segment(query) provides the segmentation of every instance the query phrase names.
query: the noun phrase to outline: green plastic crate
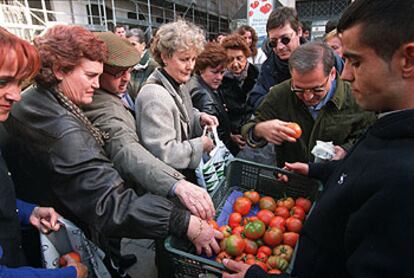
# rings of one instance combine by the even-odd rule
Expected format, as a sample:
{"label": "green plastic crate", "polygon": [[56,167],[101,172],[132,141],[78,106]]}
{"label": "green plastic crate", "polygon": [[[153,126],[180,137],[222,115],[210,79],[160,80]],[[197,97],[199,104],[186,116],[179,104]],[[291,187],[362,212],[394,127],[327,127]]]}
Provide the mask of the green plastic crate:
{"label": "green plastic crate", "polygon": [[[213,202],[216,208],[216,214],[220,215],[223,206],[228,196],[233,190],[246,191],[253,189],[261,194],[279,198],[286,196],[296,197],[306,197],[313,201],[313,205],[318,198],[319,194],[322,189],[322,185],[319,181],[288,172],[282,169],[245,160],[236,159],[229,163],[226,173],[226,178],[212,194]],[[221,277],[221,272],[224,268],[223,265],[195,254],[195,250],[191,242],[187,240],[178,239],[171,236],[165,240],[165,247],[169,253],[171,262],[174,264],[175,273],[175,277]],[[281,182],[277,178],[278,173],[287,175],[290,178],[288,183]]]}

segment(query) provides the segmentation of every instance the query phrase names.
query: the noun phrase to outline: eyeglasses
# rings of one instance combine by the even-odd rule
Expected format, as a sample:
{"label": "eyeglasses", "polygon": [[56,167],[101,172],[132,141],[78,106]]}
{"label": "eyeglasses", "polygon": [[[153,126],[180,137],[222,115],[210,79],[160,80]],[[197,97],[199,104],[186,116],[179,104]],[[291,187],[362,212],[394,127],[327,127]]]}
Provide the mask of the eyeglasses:
{"label": "eyeglasses", "polygon": [[132,71],[132,67],[128,68],[123,68],[111,66],[105,64],[104,67],[104,72],[111,75],[116,79],[117,79],[123,76],[125,73],[130,72]]}
{"label": "eyeglasses", "polygon": [[291,87],[291,91],[292,93],[303,94],[306,92],[318,95],[318,94],[322,94],[326,92],[326,86],[329,80],[329,76],[330,77],[329,75],[326,80],[322,85],[312,88],[307,89],[295,88],[292,83]]}
{"label": "eyeglasses", "polygon": [[286,46],[287,45],[289,44],[293,36],[294,32],[293,32],[288,36],[289,35],[285,35],[278,39],[271,39],[268,44],[269,44],[269,47],[274,48],[278,46],[279,41]]}

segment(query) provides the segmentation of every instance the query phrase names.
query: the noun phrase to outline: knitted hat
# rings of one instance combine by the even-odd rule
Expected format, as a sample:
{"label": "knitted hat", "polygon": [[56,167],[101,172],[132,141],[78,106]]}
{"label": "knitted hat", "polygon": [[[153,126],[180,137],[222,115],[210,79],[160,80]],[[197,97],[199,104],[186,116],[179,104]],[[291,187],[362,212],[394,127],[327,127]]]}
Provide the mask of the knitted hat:
{"label": "knitted hat", "polygon": [[127,40],[119,37],[111,32],[95,32],[94,34],[101,40],[106,44],[108,51],[108,60],[104,63],[111,66],[126,68],[134,66],[140,61],[140,57],[139,53],[131,43]]}

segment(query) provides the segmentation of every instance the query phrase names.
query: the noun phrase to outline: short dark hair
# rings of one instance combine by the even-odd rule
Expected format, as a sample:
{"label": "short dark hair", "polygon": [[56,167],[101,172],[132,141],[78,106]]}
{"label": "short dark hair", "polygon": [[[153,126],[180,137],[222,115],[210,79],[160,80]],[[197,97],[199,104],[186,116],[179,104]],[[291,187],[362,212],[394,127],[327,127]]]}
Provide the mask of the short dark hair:
{"label": "short dark hair", "polygon": [[286,7],[279,7],[277,8],[271,12],[267,21],[266,27],[266,31],[267,31],[285,26],[286,23],[290,23],[290,24],[292,28],[297,33],[300,26],[300,25],[297,12],[294,8]]}
{"label": "short dark hair", "polygon": [[146,41],[145,34],[141,29],[137,28],[133,28],[126,32],[126,38],[134,37],[138,39],[139,43],[145,43],[146,45]]}
{"label": "short dark hair", "polygon": [[328,45],[324,43],[319,41],[315,41],[304,44],[295,49],[291,55],[289,59],[289,67],[290,71],[295,70],[302,74],[309,72],[316,68],[322,61],[323,64],[323,68],[325,76],[328,76],[335,64],[335,56],[333,51]]}
{"label": "short dark hair", "polygon": [[390,61],[398,48],[403,44],[414,41],[414,22],[412,19],[414,12],[414,5],[413,1],[379,0],[355,0],[345,11],[339,21],[337,28],[340,33],[343,33],[345,30],[357,25],[360,25],[363,32],[358,39],[363,44],[373,49],[379,57],[386,61]]}
{"label": "short dark hair", "polygon": [[206,45],[203,52],[198,56],[196,61],[195,68],[195,72],[199,74],[208,67],[215,68],[221,65],[224,67],[227,65],[227,56],[226,51],[222,45],[216,42],[210,42],[206,44]]}
{"label": "short dark hair", "polygon": [[112,32],[115,33],[116,29],[119,28],[124,28],[125,31],[126,29],[126,27],[125,26],[120,24],[117,24],[113,26]]}

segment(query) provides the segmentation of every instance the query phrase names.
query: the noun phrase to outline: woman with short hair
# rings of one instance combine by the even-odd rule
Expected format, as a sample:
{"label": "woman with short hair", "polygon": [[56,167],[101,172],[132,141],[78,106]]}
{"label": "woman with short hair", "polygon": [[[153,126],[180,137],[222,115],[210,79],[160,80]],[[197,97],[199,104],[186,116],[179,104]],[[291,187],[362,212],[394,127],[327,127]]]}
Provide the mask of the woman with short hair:
{"label": "woman with short hair", "polygon": [[151,48],[154,59],[160,64],[161,68],[154,71],[142,88],[136,99],[136,116],[137,132],[144,146],[154,155],[172,167],[184,173],[190,181],[196,182],[194,170],[200,163],[203,152],[212,150],[214,146],[212,140],[206,136],[201,136],[203,127],[217,125],[218,121],[215,117],[194,109],[191,100],[190,94],[181,88],[191,77],[197,56],[203,51],[205,40],[204,32],[199,27],[184,21],[179,21],[162,25],[154,38]]}
{"label": "woman with short hair", "polygon": [[195,66],[195,73],[188,83],[185,86],[191,96],[194,107],[201,111],[214,116],[219,120],[219,125],[217,129],[219,137],[234,156],[240,151],[239,147],[231,139],[230,123],[224,98],[219,88],[223,79],[227,64],[227,54],[225,49],[218,43],[208,43],[203,51],[197,58]]}

